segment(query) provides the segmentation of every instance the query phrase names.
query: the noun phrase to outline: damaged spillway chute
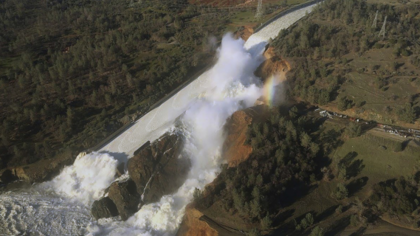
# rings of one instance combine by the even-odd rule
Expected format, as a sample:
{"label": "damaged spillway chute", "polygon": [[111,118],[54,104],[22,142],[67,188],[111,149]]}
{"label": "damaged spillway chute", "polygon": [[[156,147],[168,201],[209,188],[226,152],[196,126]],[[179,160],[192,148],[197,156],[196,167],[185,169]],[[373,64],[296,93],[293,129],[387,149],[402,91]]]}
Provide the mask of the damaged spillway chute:
{"label": "damaged spillway chute", "polygon": [[[51,235],[174,235],[182,220],[185,207],[191,200],[195,189],[202,189],[216,177],[221,163],[220,150],[224,140],[223,129],[226,119],[236,111],[253,105],[263,92],[253,72],[263,60],[262,54],[269,39],[276,37],[280,30],[288,27],[313,9],[311,5],[284,15],[250,37],[246,43],[235,39],[229,34],[224,37],[218,53],[218,61],[212,69],[206,72],[159,106],[148,113],[138,120],[128,129],[96,152],[79,154],[73,165],[67,167],[53,180],[33,187],[28,193],[12,193],[0,195],[1,202],[0,209],[0,231],[10,235],[26,233],[35,228],[37,233]],[[117,167],[121,161],[126,161],[128,173],[116,181]],[[91,216],[90,210],[92,205],[97,207],[98,213],[109,214],[106,219],[95,220]],[[165,184],[166,180],[173,180],[176,184]],[[182,146],[175,141],[182,136]],[[140,203],[141,209],[137,210]]]}

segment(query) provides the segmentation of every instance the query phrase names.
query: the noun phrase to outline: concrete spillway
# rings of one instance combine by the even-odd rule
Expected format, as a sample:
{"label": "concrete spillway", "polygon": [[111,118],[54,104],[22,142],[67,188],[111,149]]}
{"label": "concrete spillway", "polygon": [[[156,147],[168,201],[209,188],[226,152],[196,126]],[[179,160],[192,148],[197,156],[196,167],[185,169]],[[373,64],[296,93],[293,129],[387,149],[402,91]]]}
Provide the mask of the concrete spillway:
{"label": "concrete spillway", "polygon": [[[250,98],[251,104],[258,94],[258,88],[254,86],[245,87],[232,77],[252,76],[255,64],[269,39],[277,36],[281,29],[287,28],[313,10],[313,5],[289,13],[277,19],[250,37],[246,43],[240,42],[230,39],[222,48],[218,63],[213,67],[159,106],[138,120],[128,129],[101,148],[98,153],[90,154],[76,160],[73,165],[65,168],[60,175],[53,180],[19,192],[11,192],[0,195],[0,235],[167,235],[172,235],[176,230],[183,215],[185,206],[189,202],[196,187],[201,188],[213,180],[219,170],[220,160],[214,151],[223,141],[220,129],[229,115],[239,108],[245,99]],[[198,139],[198,143],[192,140],[190,150],[193,166],[187,180],[176,193],[162,197],[161,201],[143,206],[135,215],[125,222],[114,219],[95,221],[90,214],[91,203],[102,195],[103,191],[114,179],[117,162],[115,158],[120,155],[131,157],[135,150],[148,141],[153,141],[172,128],[176,119],[184,114],[187,139]],[[230,86],[222,86],[225,90],[217,91],[222,83]],[[203,149],[202,144],[213,145]]]}
{"label": "concrete spillway", "polygon": [[[144,116],[135,122],[135,124],[99,150],[100,151],[115,153],[124,153],[131,157],[135,150],[148,141],[152,141],[161,136],[172,124],[174,120],[182,114],[190,103],[192,101],[204,93],[211,85],[211,68],[210,71],[205,72],[194,81],[158,107],[154,109]],[[250,36],[244,45],[246,49],[250,49],[257,50],[271,39],[275,38],[281,30],[289,27],[307,14],[311,12],[315,6],[315,4],[297,10],[283,16],[274,21],[256,33]]]}

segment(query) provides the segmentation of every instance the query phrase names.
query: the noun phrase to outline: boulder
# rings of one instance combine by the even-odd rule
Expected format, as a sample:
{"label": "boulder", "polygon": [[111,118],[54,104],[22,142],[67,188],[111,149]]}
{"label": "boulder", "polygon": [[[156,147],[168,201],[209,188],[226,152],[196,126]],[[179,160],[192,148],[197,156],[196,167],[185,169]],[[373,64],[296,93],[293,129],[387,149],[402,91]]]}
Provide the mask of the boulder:
{"label": "boulder", "polygon": [[[152,143],[148,142],[141,147],[135,152],[133,157],[128,161],[127,166],[129,176],[128,180],[112,183],[106,191],[108,197],[95,201],[92,207],[92,214],[96,219],[120,215],[122,220],[125,220],[138,211],[139,207],[143,204],[159,201],[162,196],[176,191],[184,182],[187,176],[191,164],[188,158],[182,155],[183,139],[175,135],[164,135],[158,140]],[[117,176],[121,176],[124,172],[124,165],[118,165]],[[140,200],[144,192],[143,202]]]}
{"label": "boulder", "polygon": [[0,171],[0,183],[7,184],[14,181],[18,179],[10,169],[4,169]]}
{"label": "boulder", "polygon": [[122,182],[116,182],[112,183],[108,191],[108,196],[116,206],[118,213],[121,217],[122,220],[126,220],[138,210],[138,206],[140,202],[140,196],[137,192],[135,183],[130,179],[126,181]]}
{"label": "boulder", "polygon": [[143,204],[144,202],[145,204],[157,201],[164,195],[169,194],[177,190],[182,185],[186,178],[191,164],[188,158],[182,155],[183,141],[181,138],[176,135],[166,135],[151,144],[147,143],[136,151],[134,157],[131,158],[128,163],[128,172],[131,178],[136,184],[138,193],[144,194]]}
{"label": "boulder", "polygon": [[157,170],[155,174],[148,184],[144,192],[144,197],[143,202],[147,203],[159,201],[162,196],[175,192],[184,182],[186,178],[190,168],[191,164],[188,158],[185,157],[179,158],[177,156],[173,156],[165,160],[165,162],[159,162]]}
{"label": "boulder", "polygon": [[105,197],[95,201],[94,202],[91,210],[92,214],[96,219],[113,217],[118,215],[118,211],[116,206],[112,200],[108,197]]}
{"label": "boulder", "polygon": [[284,82],[287,78],[286,77],[287,72],[290,71],[291,67],[290,63],[284,59],[280,58],[276,55],[273,47],[268,47],[264,53],[264,57],[267,59],[256,69],[255,74],[256,76],[261,78],[265,82],[269,78],[274,75],[276,75],[275,77],[276,81],[275,82],[276,84]]}
{"label": "boulder", "polygon": [[132,158],[128,160],[127,167],[130,178],[134,181],[137,187],[138,192],[142,193],[145,187],[147,182],[151,177],[154,171],[155,166],[155,162],[152,151],[151,144],[150,142],[146,142],[143,146],[136,150]]}

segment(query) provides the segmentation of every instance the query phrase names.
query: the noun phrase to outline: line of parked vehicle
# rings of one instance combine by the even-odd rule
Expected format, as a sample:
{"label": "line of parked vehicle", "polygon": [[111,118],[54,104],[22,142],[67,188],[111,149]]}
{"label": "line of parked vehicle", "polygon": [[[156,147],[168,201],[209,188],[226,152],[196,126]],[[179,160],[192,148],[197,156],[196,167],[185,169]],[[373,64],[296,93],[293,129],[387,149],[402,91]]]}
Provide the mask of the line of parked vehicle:
{"label": "line of parked vehicle", "polygon": [[[420,139],[420,130],[395,126],[381,124],[377,122],[376,127],[382,129],[384,132],[400,136],[400,137],[407,138],[409,137],[416,138]],[[338,118],[343,119],[347,119],[351,121],[368,125],[368,124],[372,124],[372,121],[367,121],[359,118],[349,117],[346,115],[341,114],[334,112],[329,111],[320,109],[321,108],[318,108],[314,111],[319,111],[319,115],[330,119]]]}

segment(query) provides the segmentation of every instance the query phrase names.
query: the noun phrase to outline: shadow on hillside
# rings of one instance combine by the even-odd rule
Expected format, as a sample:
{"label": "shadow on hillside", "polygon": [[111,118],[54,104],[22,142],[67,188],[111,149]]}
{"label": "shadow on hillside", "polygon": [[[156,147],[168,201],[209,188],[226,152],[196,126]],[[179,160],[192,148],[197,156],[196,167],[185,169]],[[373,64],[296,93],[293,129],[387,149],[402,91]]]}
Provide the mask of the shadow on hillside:
{"label": "shadow on hillside", "polygon": [[297,223],[298,225],[301,221],[303,219],[307,216],[306,215],[310,213],[313,217],[315,214],[315,212],[313,211],[309,211],[297,217],[292,220],[290,220],[286,223],[283,224],[269,235],[275,236],[280,235],[302,235],[302,232],[304,231],[297,231],[296,229]]}
{"label": "shadow on hillside", "polygon": [[365,167],[364,163],[363,165],[363,160],[359,159],[354,161],[347,167],[347,174],[348,178],[350,178],[355,177],[361,173],[361,172]]}
{"label": "shadow on hillside", "polygon": [[365,176],[366,177],[363,177],[353,180],[346,186],[349,192],[349,196],[351,196],[358,192],[359,191],[366,185],[369,178]]}
{"label": "shadow on hillside", "polygon": [[357,231],[351,234],[350,236],[360,236],[364,235],[367,228],[365,227],[360,227]]}
{"label": "shadow on hillside", "polygon": [[282,203],[283,207],[285,207],[289,206],[298,201],[309,194],[313,191],[319,186],[317,185],[313,185],[309,186],[301,185],[289,190],[281,196],[280,201]]}
{"label": "shadow on hillside", "polygon": [[402,147],[402,151],[404,151],[409,144],[412,140],[413,139],[409,139],[407,140],[406,140],[402,142],[402,146],[400,147]]}
{"label": "shadow on hillside", "polygon": [[329,130],[321,133],[323,134],[320,137],[320,143],[323,143],[326,151],[325,154],[329,154],[334,150],[341,146],[344,143],[340,138],[343,132],[332,129]]}
{"label": "shadow on hillside", "polygon": [[277,215],[273,221],[273,225],[280,225],[292,216],[295,211],[295,209],[291,209],[287,210],[283,212],[282,212],[278,215]]}
{"label": "shadow on hillside", "polygon": [[347,152],[346,156],[345,156],[340,160],[339,165],[343,165],[344,166],[349,167],[354,159],[358,156],[358,153],[353,151],[348,153]]}
{"label": "shadow on hillside", "polygon": [[333,214],[334,214],[336,209],[337,209],[338,205],[333,205],[335,206],[332,206],[328,208],[324,211],[321,213],[316,215],[315,220],[315,222],[320,222],[326,219]]}
{"label": "shadow on hillside", "polygon": [[333,223],[333,224],[325,234],[325,236],[333,236],[340,235],[341,232],[349,225],[350,225],[350,216],[349,216],[342,218]]}

